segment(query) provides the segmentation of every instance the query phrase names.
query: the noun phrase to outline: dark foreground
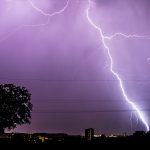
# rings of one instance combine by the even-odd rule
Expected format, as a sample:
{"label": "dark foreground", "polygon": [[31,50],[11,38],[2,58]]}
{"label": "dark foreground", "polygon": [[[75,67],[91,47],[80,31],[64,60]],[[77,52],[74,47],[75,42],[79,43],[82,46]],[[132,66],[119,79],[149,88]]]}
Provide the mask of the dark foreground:
{"label": "dark foreground", "polygon": [[145,149],[150,148],[150,133],[138,132],[137,132],[133,135],[128,136],[108,137],[104,136],[98,137],[93,137],[90,141],[85,138],[86,137],[78,136],[71,136],[64,134],[43,134],[45,133],[33,134],[8,134],[1,136],[0,141],[0,146],[5,148],[9,147],[13,148],[13,147],[17,149],[17,148],[21,149],[28,148],[30,149],[32,147],[38,149],[42,149],[46,147],[49,149],[51,148],[55,149],[59,148],[60,149],[64,148],[73,149],[97,149],[95,148],[104,149],[106,148],[113,149],[117,148],[122,149],[131,149],[131,147],[135,149],[136,148]]}

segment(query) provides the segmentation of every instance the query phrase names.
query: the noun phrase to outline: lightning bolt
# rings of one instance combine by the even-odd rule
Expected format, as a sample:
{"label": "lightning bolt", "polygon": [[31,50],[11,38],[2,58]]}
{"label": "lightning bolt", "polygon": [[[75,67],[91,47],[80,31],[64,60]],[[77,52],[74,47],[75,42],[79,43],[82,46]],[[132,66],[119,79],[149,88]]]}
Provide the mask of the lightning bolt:
{"label": "lightning bolt", "polygon": [[131,111],[130,119],[131,123],[131,131],[132,129],[132,123],[133,111]]}
{"label": "lightning bolt", "polygon": [[70,2],[70,0],[67,0],[65,6],[61,9],[52,13],[46,13],[41,9],[36,6],[32,1],[33,0],[26,0],[33,9],[42,15],[49,18],[47,19],[46,23],[36,24],[30,25],[32,24],[27,24],[21,25],[21,26],[16,28],[16,29],[4,36],[0,39],[0,43],[1,43],[6,40],[11,36],[15,34],[15,33],[19,31],[25,27],[36,27],[49,25],[48,24],[50,20],[50,17],[53,17],[57,15],[61,14],[67,9]]}
{"label": "lightning bolt", "polygon": [[67,1],[64,7],[58,11],[56,11],[50,14],[51,13],[47,13],[45,12],[41,9],[36,6],[32,1],[33,0],[27,0],[27,1],[31,6],[31,7],[41,14],[42,15],[49,18],[47,19],[46,23],[41,24],[29,25],[24,25],[24,27],[32,27],[45,26],[49,24],[50,18],[50,17],[54,17],[56,15],[62,14],[68,7],[68,6],[70,2],[70,0],[67,0]]}
{"label": "lightning bolt", "polygon": [[134,35],[129,35],[121,33],[117,32],[119,33],[115,33],[114,35],[108,36],[104,36],[104,39],[106,39],[110,40],[118,36],[121,36],[125,38],[138,38],[150,40],[150,37],[148,36],[140,35],[132,34]]}
{"label": "lightning bolt", "polygon": [[104,35],[102,30],[99,26],[95,24],[90,16],[90,12],[92,5],[92,4],[91,0],[88,0],[88,6],[86,10],[86,16],[89,23],[99,34],[101,42],[108,56],[109,61],[110,63],[109,67],[110,71],[113,75],[118,81],[120,88],[121,91],[126,102],[132,107],[134,111],[136,111],[138,116],[142,122],[145,126],[147,131],[149,131],[149,126],[143,114],[138,107],[128,96],[125,90],[123,82],[120,76],[113,68],[114,64],[113,59],[111,54],[110,49],[107,45],[105,39],[110,39],[110,40],[115,37],[118,36],[122,36],[126,38],[145,38],[150,39],[149,37],[145,36],[132,35],[128,35],[121,33],[115,33],[114,35],[110,36],[106,36]]}
{"label": "lightning bolt", "polygon": [[136,121],[136,125],[135,126],[139,125],[138,124],[139,118],[138,120],[137,112],[135,111],[131,111],[130,122],[131,120],[131,131],[133,127],[132,128],[133,125],[132,120],[133,122],[132,117],[133,119],[133,113],[135,115]]}
{"label": "lightning bolt", "polygon": [[41,9],[36,6],[31,0],[27,0],[30,4],[36,11],[40,13],[44,16],[50,17],[63,13],[65,11],[69,4],[70,0],[67,0],[66,4],[61,10],[51,13],[53,14],[47,13],[46,13]]}

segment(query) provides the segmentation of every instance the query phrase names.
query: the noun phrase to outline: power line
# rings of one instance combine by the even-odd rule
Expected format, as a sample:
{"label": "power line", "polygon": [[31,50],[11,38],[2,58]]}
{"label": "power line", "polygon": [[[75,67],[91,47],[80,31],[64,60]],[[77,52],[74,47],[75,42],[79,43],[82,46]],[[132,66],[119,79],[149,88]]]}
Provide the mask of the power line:
{"label": "power line", "polygon": [[[94,79],[92,80],[93,79],[87,80],[78,79],[74,80],[70,80],[66,79],[67,80],[57,79],[59,80],[55,79],[54,80],[52,79],[46,79],[34,78],[36,79],[32,78],[0,78],[0,80],[9,80],[24,81],[33,81],[48,82],[118,82],[118,80],[110,79],[112,80],[108,79],[100,79],[96,80]],[[124,79],[126,80],[122,80],[125,82],[150,82],[150,79]]]}
{"label": "power line", "polygon": [[[77,98],[69,97],[53,97],[55,98],[50,98],[42,99],[44,98],[38,99],[35,98],[36,101],[40,102],[44,103],[42,102],[53,103],[102,103],[104,102],[109,103],[107,102],[115,103],[120,102],[118,103],[122,102],[120,103],[124,102],[122,103],[126,102],[125,103],[127,102],[123,99],[107,99],[91,98],[81,98],[77,97],[79,98],[75,97]],[[138,98],[132,98],[132,99],[137,101],[135,102],[141,103],[145,102],[144,103],[150,102],[150,99],[142,98],[136,99]]]}
{"label": "power line", "polygon": [[[43,101],[43,100],[40,102],[45,103],[43,102],[50,103],[126,103],[126,101],[124,100],[95,100],[87,101],[89,100],[85,101],[87,100],[81,101],[49,101],[47,100]],[[142,100],[144,101],[140,100],[139,102],[139,100],[136,102],[141,103],[150,103],[150,101],[148,100]]]}
{"label": "power line", "polygon": [[[59,114],[59,113],[63,114],[67,114],[82,113],[111,113],[126,112],[136,112],[136,110],[94,110],[88,111],[90,110],[78,111],[43,111],[45,110],[41,111],[43,110],[35,111],[35,110],[31,113],[44,114]],[[139,111],[150,111],[150,109],[142,109]]]}

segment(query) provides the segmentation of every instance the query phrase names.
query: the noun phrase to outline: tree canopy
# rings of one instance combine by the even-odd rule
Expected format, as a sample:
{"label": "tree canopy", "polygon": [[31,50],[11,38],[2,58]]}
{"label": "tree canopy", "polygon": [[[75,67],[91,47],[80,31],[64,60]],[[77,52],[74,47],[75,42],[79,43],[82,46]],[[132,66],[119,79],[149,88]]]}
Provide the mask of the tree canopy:
{"label": "tree canopy", "polygon": [[0,87],[0,133],[3,133],[5,129],[14,129],[17,125],[28,124],[30,123],[31,117],[32,105],[30,101],[31,101],[31,95],[25,87],[15,86],[17,85],[11,84],[1,84]]}

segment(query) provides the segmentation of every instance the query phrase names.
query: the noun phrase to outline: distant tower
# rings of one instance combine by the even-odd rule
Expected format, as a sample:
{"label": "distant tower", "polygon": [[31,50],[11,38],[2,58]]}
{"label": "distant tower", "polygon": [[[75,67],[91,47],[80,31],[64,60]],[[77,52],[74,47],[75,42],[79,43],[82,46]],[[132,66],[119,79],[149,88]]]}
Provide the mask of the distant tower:
{"label": "distant tower", "polygon": [[91,141],[94,136],[94,129],[92,128],[87,128],[89,129],[85,129],[85,138],[86,140]]}

